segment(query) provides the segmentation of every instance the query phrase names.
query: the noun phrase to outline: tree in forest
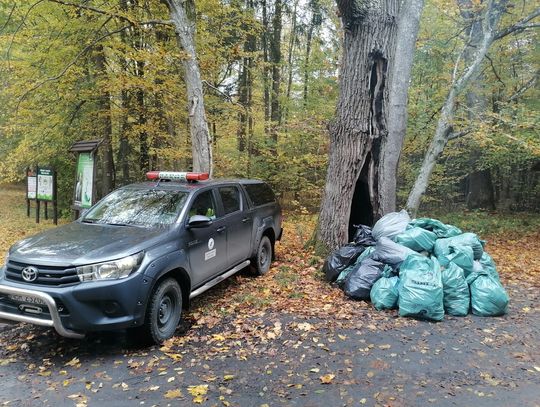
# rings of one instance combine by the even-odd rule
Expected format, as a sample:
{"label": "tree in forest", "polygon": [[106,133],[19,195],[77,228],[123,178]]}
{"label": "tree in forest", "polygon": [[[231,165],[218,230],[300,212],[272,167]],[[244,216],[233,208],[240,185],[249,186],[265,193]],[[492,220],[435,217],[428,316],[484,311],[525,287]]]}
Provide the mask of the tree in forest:
{"label": "tree in forest", "polygon": [[[395,191],[395,180],[400,148],[385,155],[385,150],[401,144],[404,136],[405,124],[398,121],[406,121],[406,97],[413,53],[423,1],[402,2],[397,0],[357,1],[337,0],[344,31],[343,50],[340,78],[340,94],[335,118],[329,126],[330,144],[329,160],[326,184],[318,226],[318,241],[322,245],[321,250],[333,249],[346,242],[351,236],[353,223],[370,224],[385,213],[395,208],[395,192],[389,198],[384,194],[390,189]],[[402,109],[392,113],[392,123],[388,122],[392,109]],[[381,181],[391,186],[382,185]]]}
{"label": "tree in forest", "polygon": [[[536,9],[531,13],[517,22],[499,31],[498,26],[502,16],[507,10],[510,0],[489,0],[483,5],[483,12],[478,14],[481,27],[469,30],[470,36],[454,65],[450,88],[440,114],[435,133],[427,150],[421,167],[413,187],[408,197],[406,206],[413,215],[417,213],[422,197],[426,191],[430,177],[437,161],[449,141],[460,137],[466,134],[467,130],[455,130],[454,125],[457,97],[464,92],[476,76],[492,44],[497,40],[517,31],[522,31],[535,26],[529,22],[540,15],[540,8]],[[462,60],[467,61],[463,68],[461,64]]]}
{"label": "tree in forest", "polygon": [[213,169],[212,148],[206,115],[203,92],[203,86],[195,48],[194,34],[195,30],[194,13],[195,4],[193,0],[167,0],[171,15],[171,18],[175,26],[179,45],[187,55],[183,60],[184,72],[184,80],[186,85],[188,102],[190,129],[192,144],[193,166],[193,171],[201,171],[210,173],[212,176]]}

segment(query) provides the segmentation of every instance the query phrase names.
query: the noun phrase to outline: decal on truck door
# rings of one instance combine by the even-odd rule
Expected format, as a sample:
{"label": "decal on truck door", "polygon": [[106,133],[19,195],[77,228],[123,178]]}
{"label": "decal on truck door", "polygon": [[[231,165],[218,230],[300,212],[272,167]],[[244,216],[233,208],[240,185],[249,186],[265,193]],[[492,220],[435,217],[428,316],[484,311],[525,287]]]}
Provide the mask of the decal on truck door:
{"label": "decal on truck door", "polygon": [[213,238],[210,238],[208,242],[208,246],[209,252],[208,250],[205,254],[205,261],[215,257],[216,255],[216,249],[214,249],[214,245],[215,243]]}

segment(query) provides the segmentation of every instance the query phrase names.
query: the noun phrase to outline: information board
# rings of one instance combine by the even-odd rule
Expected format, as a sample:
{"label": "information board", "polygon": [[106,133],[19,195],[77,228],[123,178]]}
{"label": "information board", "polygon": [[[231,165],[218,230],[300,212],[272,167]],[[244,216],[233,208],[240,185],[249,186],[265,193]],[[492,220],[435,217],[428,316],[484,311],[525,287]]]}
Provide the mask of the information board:
{"label": "information board", "polygon": [[38,168],[37,175],[37,199],[44,201],[54,201],[54,170],[47,168]]}
{"label": "information board", "polygon": [[36,199],[37,185],[37,178],[35,172],[30,170],[27,170],[27,199],[32,199],[32,200]]}
{"label": "information board", "polygon": [[94,154],[87,152],[82,152],[78,154],[77,171],[77,180],[75,188],[75,193],[74,204],[82,208],[90,208],[93,204],[94,166]]}

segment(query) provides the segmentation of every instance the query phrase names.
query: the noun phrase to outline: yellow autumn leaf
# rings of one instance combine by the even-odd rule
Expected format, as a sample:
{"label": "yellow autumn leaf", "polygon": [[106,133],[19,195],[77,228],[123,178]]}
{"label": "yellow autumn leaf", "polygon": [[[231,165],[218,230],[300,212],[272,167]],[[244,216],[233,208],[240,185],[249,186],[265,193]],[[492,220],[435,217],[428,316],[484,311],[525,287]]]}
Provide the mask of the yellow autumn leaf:
{"label": "yellow autumn leaf", "polygon": [[69,361],[70,362],[65,363],[65,366],[71,366],[75,367],[80,366],[80,360],[76,357],[75,357]]}
{"label": "yellow autumn leaf", "polygon": [[335,377],[335,375],[333,374],[327,374],[320,377],[320,379],[322,384],[330,384]]}
{"label": "yellow autumn leaf", "polygon": [[225,375],[224,378],[224,380],[232,380],[234,377],[234,375]]}
{"label": "yellow autumn leaf", "polygon": [[205,395],[207,394],[208,390],[208,385],[197,385],[195,386],[190,386],[188,387],[188,391],[193,397],[193,402],[199,404],[201,404],[206,399]]}
{"label": "yellow autumn leaf", "polygon": [[169,399],[180,398],[183,396],[180,390],[178,389],[174,389],[176,390],[168,390],[164,395],[165,398]]}

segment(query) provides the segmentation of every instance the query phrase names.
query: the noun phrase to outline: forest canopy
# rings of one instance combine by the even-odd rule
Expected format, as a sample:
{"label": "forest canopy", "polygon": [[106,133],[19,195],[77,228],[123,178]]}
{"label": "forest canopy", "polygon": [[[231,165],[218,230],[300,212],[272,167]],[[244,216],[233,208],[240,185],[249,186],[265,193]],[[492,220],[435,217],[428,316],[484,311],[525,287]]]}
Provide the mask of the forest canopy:
{"label": "forest canopy", "polygon": [[[102,168],[101,180],[109,173],[112,185],[101,184],[101,192],[141,179],[146,171],[154,169],[189,170],[192,165],[189,114],[182,64],[186,55],[178,45],[167,7],[160,1],[119,0],[111,2],[28,1],[1,1],[0,8],[0,178],[6,182],[21,181],[28,164],[50,165],[58,170],[62,205],[66,210],[72,193],[75,159],[67,150],[73,142],[81,140],[110,139],[110,168]],[[341,25],[334,0],[271,0],[253,1],[197,0],[191,17],[196,24],[195,41],[213,150],[214,176],[263,178],[272,184],[289,210],[317,212],[325,180],[329,142],[327,129],[336,109],[341,48]],[[454,129],[462,135],[451,140],[435,167],[423,207],[453,209],[461,207],[513,210],[536,210],[540,209],[539,62],[538,29],[522,29],[500,39],[491,46],[481,68],[481,75],[456,102]],[[467,41],[468,20],[460,13],[459,2],[428,0],[422,13],[409,94],[407,135],[400,162],[398,181],[398,206],[403,206],[414,182],[446,96],[459,53]],[[534,2],[514,1],[503,16],[500,25],[506,27],[532,11]],[[471,93],[483,100],[481,111],[470,112],[467,101]],[[482,8],[482,1],[472,1],[474,6]]]}

